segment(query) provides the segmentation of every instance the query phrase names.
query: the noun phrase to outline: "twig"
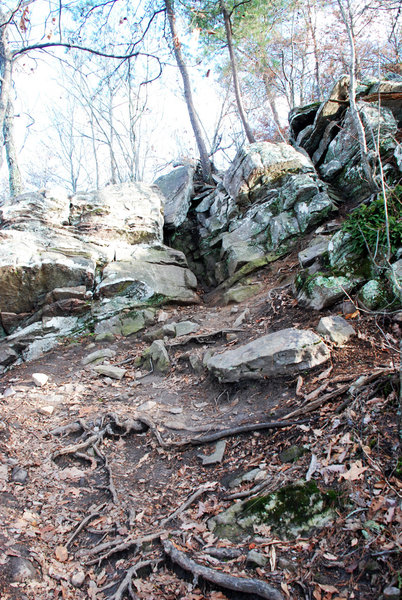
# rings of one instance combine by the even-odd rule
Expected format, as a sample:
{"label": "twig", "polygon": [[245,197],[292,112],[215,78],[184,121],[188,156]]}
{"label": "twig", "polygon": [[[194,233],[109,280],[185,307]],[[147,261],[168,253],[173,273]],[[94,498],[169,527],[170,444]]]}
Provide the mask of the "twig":
{"label": "twig", "polygon": [[101,544],[81,554],[81,556],[89,556],[101,553],[104,549],[109,548],[109,550],[97,558],[86,562],[86,565],[92,565],[100,562],[119,552],[125,551],[134,546],[140,546],[144,543],[150,542],[159,538],[166,531],[157,531],[157,532],[138,538],[133,538],[127,537],[125,541],[118,540],[119,543],[114,542]]}
{"label": "twig", "polygon": [[102,503],[104,504],[99,505],[95,510],[84,518],[72,534],[68,540],[65,545],[67,549],[69,546],[74,540],[83,528],[93,519],[101,514],[101,510],[106,506],[106,503]]}
{"label": "twig", "polygon": [[183,504],[170,515],[162,520],[160,524],[161,526],[165,526],[168,522],[172,520],[187,509],[193,502],[207,491],[211,491],[216,486],[216,482],[210,483],[201,485]]}
{"label": "twig", "polygon": [[[157,560],[153,560],[141,561],[131,566],[128,570],[124,578],[121,582],[115,593],[111,596],[110,596],[108,600],[122,600],[124,593],[131,587],[131,583],[133,576],[136,576],[137,572],[142,568],[154,565],[160,564],[161,560]],[[135,600],[139,598],[131,589],[130,594],[131,598]]]}
{"label": "twig", "polygon": [[185,553],[178,550],[170,540],[162,540],[162,544],[165,552],[170,558],[175,563],[185,570],[192,572],[195,577],[201,577],[207,581],[224,588],[244,593],[253,594],[253,598],[262,598],[268,600],[283,600],[283,596],[277,589],[265,582],[250,578],[236,577],[199,564],[187,557]]}
{"label": "twig", "polygon": [[101,432],[90,436],[86,441],[76,444],[70,445],[65,448],[55,451],[52,455],[53,460],[58,457],[63,455],[72,454],[86,449],[90,446],[93,446],[96,442],[100,441],[101,437],[102,437]]}

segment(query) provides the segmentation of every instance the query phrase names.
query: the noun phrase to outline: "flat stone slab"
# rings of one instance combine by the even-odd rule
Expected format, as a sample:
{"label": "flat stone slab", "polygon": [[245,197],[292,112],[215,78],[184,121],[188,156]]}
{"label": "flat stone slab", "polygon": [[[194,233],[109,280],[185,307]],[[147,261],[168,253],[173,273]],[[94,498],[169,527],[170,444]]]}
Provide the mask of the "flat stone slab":
{"label": "flat stone slab", "polygon": [[125,376],[126,370],[115,366],[109,365],[99,365],[92,368],[99,374],[110,378],[120,380]]}
{"label": "flat stone slab", "polygon": [[317,331],[322,334],[329,337],[331,341],[340,346],[345,344],[352,336],[356,335],[354,328],[343,318],[339,316],[330,316],[326,317],[322,317],[317,327]]}
{"label": "flat stone slab", "polygon": [[330,350],[315,333],[309,330],[301,330],[294,328],[289,328],[258,338],[247,344],[220,354],[213,355],[207,362],[206,367],[222,382],[235,382],[245,379],[258,379],[280,375],[286,375],[310,369],[327,361],[330,357]]}

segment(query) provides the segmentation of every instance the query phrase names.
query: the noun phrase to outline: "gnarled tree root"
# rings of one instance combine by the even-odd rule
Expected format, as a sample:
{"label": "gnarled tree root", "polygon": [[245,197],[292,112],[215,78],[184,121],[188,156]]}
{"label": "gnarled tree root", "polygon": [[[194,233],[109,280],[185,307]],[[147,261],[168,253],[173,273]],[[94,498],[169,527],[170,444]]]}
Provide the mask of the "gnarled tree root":
{"label": "gnarled tree root", "polygon": [[249,578],[236,577],[199,564],[186,556],[186,554],[178,550],[170,540],[161,540],[166,555],[175,563],[185,570],[191,572],[195,577],[200,577],[209,582],[224,588],[244,593],[252,594],[254,598],[262,598],[268,600],[283,600],[283,595],[276,588],[265,582]]}

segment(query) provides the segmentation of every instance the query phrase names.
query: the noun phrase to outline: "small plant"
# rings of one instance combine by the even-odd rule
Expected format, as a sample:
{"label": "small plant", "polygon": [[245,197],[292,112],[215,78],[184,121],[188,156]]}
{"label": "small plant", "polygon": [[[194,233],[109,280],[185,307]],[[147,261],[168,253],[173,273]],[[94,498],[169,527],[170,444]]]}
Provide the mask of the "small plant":
{"label": "small plant", "polygon": [[[375,200],[368,204],[362,204],[350,214],[343,225],[343,231],[348,232],[351,236],[351,240],[347,243],[356,254],[364,254],[368,251],[374,260],[379,260],[388,255],[386,223],[386,219],[383,196],[379,195]],[[402,221],[400,217],[402,206],[402,185],[398,185],[389,193],[388,202],[388,216],[390,245],[389,252],[390,256],[394,256],[402,244]]]}

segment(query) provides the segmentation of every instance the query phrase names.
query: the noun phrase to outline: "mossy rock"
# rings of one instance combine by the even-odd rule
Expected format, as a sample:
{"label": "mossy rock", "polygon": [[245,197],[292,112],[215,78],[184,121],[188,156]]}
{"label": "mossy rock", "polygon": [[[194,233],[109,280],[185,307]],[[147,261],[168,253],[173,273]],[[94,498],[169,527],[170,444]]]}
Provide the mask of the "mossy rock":
{"label": "mossy rock", "polygon": [[209,525],[215,535],[235,541],[254,534],[255,527],[263,524],[270,526],[275,533],[286,539],[292,539],[300,535],[308,535],[312,529],[324,527],[336,516],[334,508],[338,500],[338,493],[333,490],[322,492],[314,481],[308,482],[298,482],[284,487],[266,496],[262,496],[243,502],[232,505],[229,509],[218,515],[209,521]]}

